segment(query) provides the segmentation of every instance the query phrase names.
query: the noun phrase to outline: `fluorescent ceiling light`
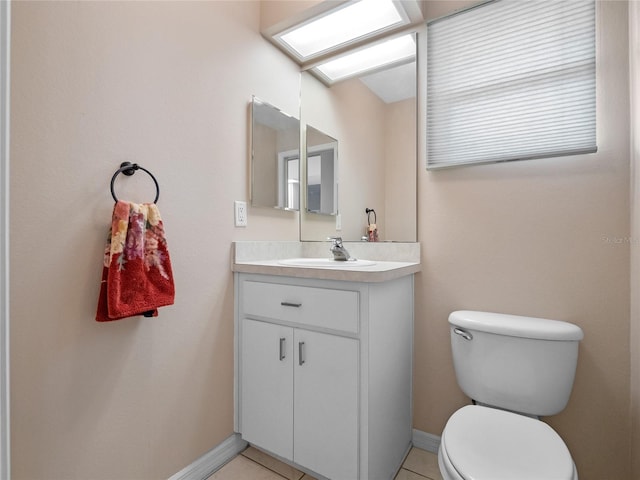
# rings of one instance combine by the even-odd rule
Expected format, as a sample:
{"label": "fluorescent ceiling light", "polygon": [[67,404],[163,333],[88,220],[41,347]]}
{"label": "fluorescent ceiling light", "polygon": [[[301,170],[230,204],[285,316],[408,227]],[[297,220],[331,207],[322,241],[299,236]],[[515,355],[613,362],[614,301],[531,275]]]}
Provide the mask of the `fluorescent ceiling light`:
{"label": "fluorescent ceiling light", "polygon": [[415,57],[416,48],[413,35],[408,34],[349,53],[335,59],[319,65],[313,69],[331,83],[366,72],[376,70],[391,64],[396,64],[414,59]]}
{"label": "fluorescent ceiling light", "polygon": [[275,39],[282,43],[291,51],[304,61],[312,57],[330,50],[336,47],[345,45],[358,39],[364,38],[396,26],[410,23],[404,11],[391,0],[361,0],[356,2],[350,3],[346,6],[332,11],[328,14],[276,35]]}

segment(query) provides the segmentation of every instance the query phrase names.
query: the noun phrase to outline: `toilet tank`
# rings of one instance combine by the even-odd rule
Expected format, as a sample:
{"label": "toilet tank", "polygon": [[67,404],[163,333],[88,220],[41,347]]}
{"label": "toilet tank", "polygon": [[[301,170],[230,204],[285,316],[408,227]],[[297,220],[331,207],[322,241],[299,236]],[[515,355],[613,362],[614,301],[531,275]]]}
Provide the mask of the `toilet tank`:
{"label": "toilet tank", "polygon": [[570,396],[574,380],[578,354],[578,343],[584,337],[581,328],[569,322],[520,316],[474,311],[457,311],[450,314],[449,319],[453,360],[458,383],[465,394],[477,402],[529,415],[542,416],[557,414],[565,408]]}

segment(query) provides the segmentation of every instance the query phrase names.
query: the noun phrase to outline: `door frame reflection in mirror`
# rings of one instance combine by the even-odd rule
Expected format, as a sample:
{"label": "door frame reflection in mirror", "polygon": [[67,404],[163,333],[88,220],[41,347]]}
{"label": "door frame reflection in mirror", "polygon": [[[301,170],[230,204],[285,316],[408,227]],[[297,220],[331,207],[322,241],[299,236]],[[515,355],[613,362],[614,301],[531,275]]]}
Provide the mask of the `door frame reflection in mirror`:
{"label": "door frame reflection in mirror", "polygon": [[[305,197],[306,201],[305,206],[308,213],[335,216],[339,211],[338,196],[338,140],[310,125],[306,125],[305,146],[306,179],[305,188],[306,193]],[[309,130],[314,131],[315,142],[310,142]],[[311,168],[311,160],[319,157],[318,162],[314,161],[318,168]],[[310,186],[320,186],[311,190]],[[319,176],[319,182],[314,181]]]}
{"label": "door frame reflection in mirror", "polygon": [[[300,171],[300,122],[298,118],[288,114],[271,104],[253,96],[251,104],[251,131],[250,135],[251,145],[250,151],[251,175],[250,195],[251,205],[255,207],[269,207],[282,210],[299,211],[300,199],[299,187]],[[288,162],[298,160],[298,171],[291,176],[288,166]],[[294,184],[297,179],[298,185],[296,189]]]}
{"label": "door frame reflection in mirror", "polygon": [[[300,200],[300,150],[291,150],[278,153],[278,172],[277,176],[278,190],[278,205],[287,210],[299,210]],[[293,168],[290,167],[293,162],[296,162]]]}

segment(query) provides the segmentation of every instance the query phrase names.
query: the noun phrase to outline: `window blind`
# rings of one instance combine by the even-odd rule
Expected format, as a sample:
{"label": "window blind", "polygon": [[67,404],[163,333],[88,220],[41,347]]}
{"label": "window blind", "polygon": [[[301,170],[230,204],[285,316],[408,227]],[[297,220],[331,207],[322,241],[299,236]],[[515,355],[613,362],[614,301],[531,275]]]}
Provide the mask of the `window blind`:
{"label": "window blind", "polygon": [[595,0],[495,0],[456,14],[429,22],[427,29],[427,168],[571,155],[596,152],[595,37]]}

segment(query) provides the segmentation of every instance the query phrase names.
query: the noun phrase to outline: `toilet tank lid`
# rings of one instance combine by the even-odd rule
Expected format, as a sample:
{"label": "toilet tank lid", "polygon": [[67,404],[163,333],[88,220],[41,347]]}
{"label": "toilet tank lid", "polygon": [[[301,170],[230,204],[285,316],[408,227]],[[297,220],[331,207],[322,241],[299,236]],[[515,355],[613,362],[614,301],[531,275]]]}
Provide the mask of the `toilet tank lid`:
{"label": "toilet tank lid", "polygon": [[574,324],[562,321],[514,315],[487,312],[471,311],[454,311],[449,316],[449,324],[466,329],[502,335],[534,339],[564,341],[578,341],[583,339],[584,335],[582,329]]}

